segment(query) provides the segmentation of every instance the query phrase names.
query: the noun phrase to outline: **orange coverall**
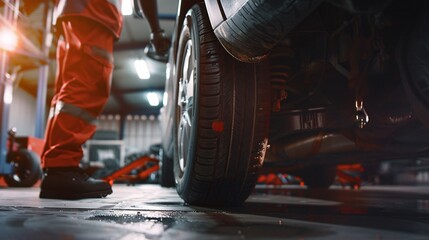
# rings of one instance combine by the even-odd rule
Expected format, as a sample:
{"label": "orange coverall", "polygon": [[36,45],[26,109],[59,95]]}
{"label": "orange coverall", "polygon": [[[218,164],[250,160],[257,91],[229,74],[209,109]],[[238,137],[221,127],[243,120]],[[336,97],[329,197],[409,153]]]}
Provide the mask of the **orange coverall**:
{"label": "orange coverall", "polygon": [[122,18],[119,0],[59,0],[56,4],[56,14],[58,12],[57,29],[64,37],[65,41],[59,41],[57,49],[57,71],[55,85],[55,94],[52,100],[50,112],[45,135],[45,143],[42,155],[42,163],[44,168],[57,167],[73,167],[78,166],[83,156],[82,146],[94,133],[96,129],[94,122],[96,117],[100,115],[109,96],[113,66],[113,42],[119,38],[122,27]]}

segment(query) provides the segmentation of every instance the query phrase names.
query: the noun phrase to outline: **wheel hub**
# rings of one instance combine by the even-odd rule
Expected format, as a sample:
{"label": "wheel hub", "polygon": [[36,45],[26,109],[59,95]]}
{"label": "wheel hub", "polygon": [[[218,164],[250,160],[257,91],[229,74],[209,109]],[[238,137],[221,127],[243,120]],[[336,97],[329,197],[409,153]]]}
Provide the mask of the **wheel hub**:
{"label": "wheel hub", "polygon": [[186,165],[188,156],[187,152],[191,139],[191,134],[194,109],[194,58],[192,48],[192,41],[188,40],[186,44],[183,58],[182,75],[179,81],[178,105],[179,113],[178,136],[178,153],[180,170],[184,172]]}

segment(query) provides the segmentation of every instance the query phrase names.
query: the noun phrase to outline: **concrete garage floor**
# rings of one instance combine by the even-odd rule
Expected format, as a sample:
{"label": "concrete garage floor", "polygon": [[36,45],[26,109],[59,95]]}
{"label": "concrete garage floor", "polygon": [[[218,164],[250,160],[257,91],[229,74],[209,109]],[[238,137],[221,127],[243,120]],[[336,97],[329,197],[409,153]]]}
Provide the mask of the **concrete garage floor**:
{"label": "concrete garage floor", "polygon": [[429,187],[366,187],[357,191],[335,187],[329,190],[311,191],[299,186],[276,188],[260,186],[242,207],[230,209],[214,209],[188,206],[178,197],[174,189],[167,189],[151,184],[128,186],[124,184],[114,184],[114,193],[103,199],[93,199],[73,201],[38,199],[39,188],[14,188],[0,187],[0,240],[11,239],[196,239],[200,240],[219,239],[392,239],[429,239]]}

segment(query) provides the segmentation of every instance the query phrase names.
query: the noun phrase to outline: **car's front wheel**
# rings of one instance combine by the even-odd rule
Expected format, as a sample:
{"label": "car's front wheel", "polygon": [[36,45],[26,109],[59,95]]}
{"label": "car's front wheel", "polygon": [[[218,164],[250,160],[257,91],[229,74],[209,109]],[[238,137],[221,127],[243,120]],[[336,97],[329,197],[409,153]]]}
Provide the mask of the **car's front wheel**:
{"label": "car's front wheel", "polygon": [[222,47],[214,35],[208,19],[204,5],[194,5],[186,15],[179,35],[176,66],[178,85],[175,128],[175,151],[174,170],[177,190],[182,199],[191,204],[200,205],[234,205],[243,203],[253,190],[257,180],[259,170],[262,165],[267,147],[270,106],[270,86],[267,80],[267,69],[265,63],[255,64],[250,64],[239,62],[230,56]]}

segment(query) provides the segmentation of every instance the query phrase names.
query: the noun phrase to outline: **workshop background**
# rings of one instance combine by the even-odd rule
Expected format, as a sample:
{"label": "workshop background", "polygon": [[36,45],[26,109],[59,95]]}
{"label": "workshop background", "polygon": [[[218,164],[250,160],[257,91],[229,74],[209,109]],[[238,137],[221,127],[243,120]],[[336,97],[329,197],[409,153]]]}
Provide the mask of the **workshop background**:
{"label": "workshop background", "polygon": [[[165,81],[165,59],[154,60],[144,53],[152,50],[147,48],[150,37],[150,29],[146,20],[139,18],[132,14],[130,0],[123,0],[124,25],[120,40],[116,43],[114,48],[115,66],[113,74],[111,95],[102,115],[97,120],[98,130],[94,140],[114,140],[106,143],[120,146],[122,165],[125,156],[148,150],[150,146],[159,142],[161,138],[158,117],[161,108]],[[52,41],[47,58],[48,64],[44,65],[42,53],[44,37],[50,38],[49,27],[45,21],[46,15],[51,13],[53,1],[43,1],[25,0],[18,2],[16,6],[10,6],[12,2],[0,1],[0,12],[5,13],[5,5],[11,8],[18,7],[19,11],[16,26],[20,39],[15,51],[9,52],[8,56],[10,63],[7,69],[8,73],[16,72],[13,81],[13,98],[10,109],[7,130],[15,126],[18,136],[34,136],[43,139],[44,127],[49,110],[49,103],[53,95],[54,81],[56,68],[55,57],[55,36]],[[177,8],[177,0],[158,0],[158,7],[161,27],[165,30],[166,35],[170,37],[174,27]],[[135,69],[135,65],[142,63],[147,66],[147,72],[140,78]],[[41,84],[46,84],[45,96],[40,97]],[[48,67],[47,76],[40,75],[43,67]],[[38,106],[41,97],[46,99],[45,106]],[[46,83],[42,82],[41,77],[46,77]],[[5,21],[5,15],[1,14],[1,19]],[[37,125],[42,123],[43,131]],[[43,108],[43,114],[37,113]],[[151,102],[148,97],[152,97]]]}
{"label": "workshop background", "polygon": [[[163,94],[165,83],[166,59],[155,59],[151,56],[149,47],[150,31],[147,21],[132,14],[131,0],[123,0],[124,25],[120,39],[115,45],[114,49],[115,65],[112,82],[111,95],[102,115],[97,120],[98,130],[93,139],[85,144],[85,161],[93,160],[98,161],[112,158],[117,159],[117,164],[122,165],[149,151],[152,146],[160,142],[161,138],[160,126],[158,117],[163,105]],[[9,129],[16,128],[17,136],[32,137],[43,139],[46,121],[53,92],[56,67],[55,55],[56,47],[56,40],[52,33],[50,18],[53,7],[53,0],[12,0],[8,1],[0,0],[0,24],[8,29],[15,29],[19,37],[18,44],[14,50],[5,52],[9,61],[5,65],[6,78],[1,81],[10,82],[13,98],[10,103],[3,103],[11,108],[1,114],[7,120],[1,122],[1,146],[6,146],[5,141]],[[429,171],[427,167],[427,159],[421,159],[413,160],[406,159],[398,161],[385,162],[371,166],[365,166],[365,174],[371,176],[370,181],[375,182],[418,184],[426,184],[429,180]],[[161,25],[167,36],[171,37],[175,23],[178,0],[158,0],[158,11]],[[16,22],[13,27],[7,25],[7,14],[16,16]],[[0,39],[0,48],[5,48],[7,38],[2,31]],[[375,174],[376,178],[380,175],[386,176],[385,180],[371,179]],[[147,71],[138,73],[136,69],[136,64],[140,70],[147,66]],[[46,43],[51,43],[49,48],[45,49]],[[5,99],[11,94],[5,94]]]}

